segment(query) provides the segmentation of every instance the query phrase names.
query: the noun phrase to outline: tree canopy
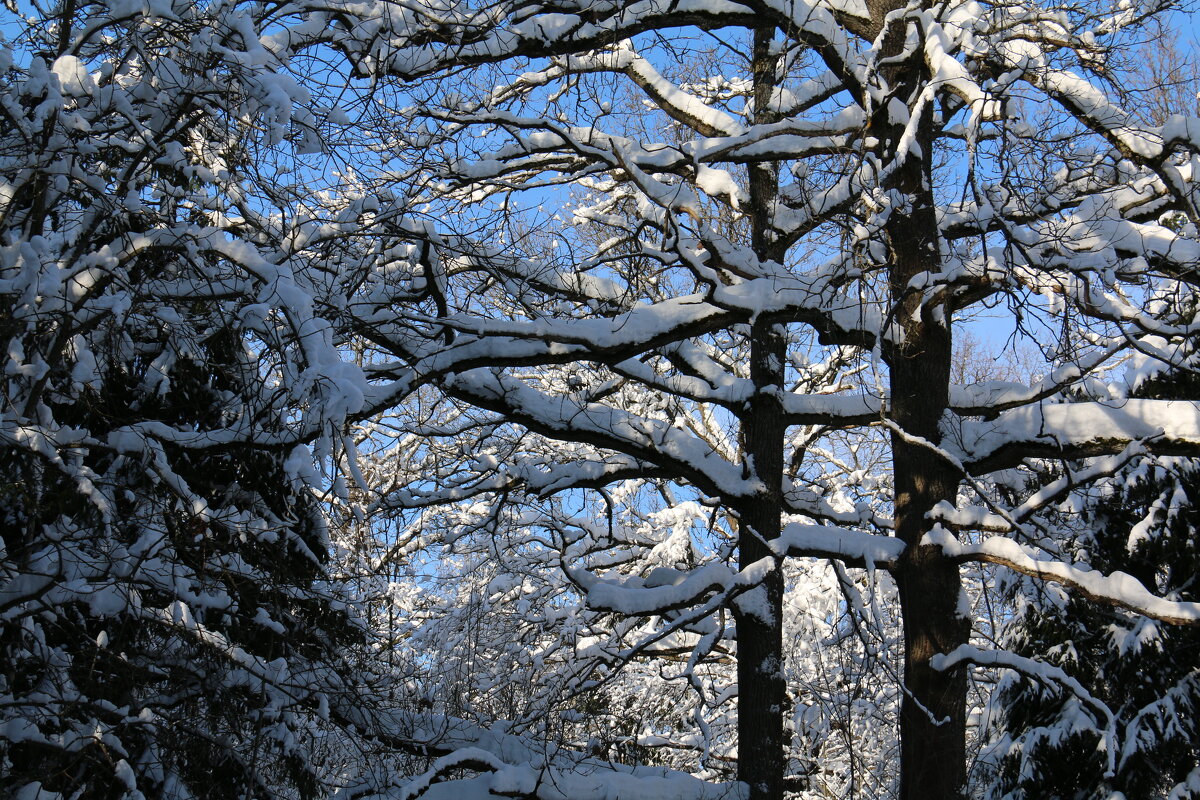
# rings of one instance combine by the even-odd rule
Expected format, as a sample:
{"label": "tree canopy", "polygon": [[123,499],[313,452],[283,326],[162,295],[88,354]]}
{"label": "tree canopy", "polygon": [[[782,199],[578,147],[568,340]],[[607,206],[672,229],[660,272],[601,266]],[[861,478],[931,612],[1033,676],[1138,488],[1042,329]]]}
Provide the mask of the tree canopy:
{"label": "tree canopy", "polygon": [[[1137,543],[1190,535],[1194,506],[1137,499],[1187,491],[1185,461],[1200,455],[1200,404],[1193,393],[1148,391],[1158,373],[1194,373],[1200,125],[1162,77],[1127,59],[1176,12],[1169,3],[792,0],[633,2],[81,3],[10,10],[0,95],[0,316],[6,356],[0,439],[4,512],[0,558],[0,765],[29,796],[416,795],[961,798],[1024,786],[1039,755],[1002,749],[1059,713],[1097,786],[1122,774],[1118,753],[1149,753],[1106,676],[1076,674],[1063,650],[1073,642],[1124,658],[1137,651],[1100,621],[1136,631],[1200,624],[1189,581],[1164,580]],[[962,370],[963,345],[978,334],[1023,354],[1019,371]],[[1160,776],[1163,797],[1200,793],[1194,772]],[[1161,730],[1182,731],[1189,704],[1160,707]],[[1149,657],[1137,662],[1187,682],[1192,667]],[[1067,702],[1068,713],[1025,692],[1031,680]],[[1128,482],[1149,468],[1162,489]]]}

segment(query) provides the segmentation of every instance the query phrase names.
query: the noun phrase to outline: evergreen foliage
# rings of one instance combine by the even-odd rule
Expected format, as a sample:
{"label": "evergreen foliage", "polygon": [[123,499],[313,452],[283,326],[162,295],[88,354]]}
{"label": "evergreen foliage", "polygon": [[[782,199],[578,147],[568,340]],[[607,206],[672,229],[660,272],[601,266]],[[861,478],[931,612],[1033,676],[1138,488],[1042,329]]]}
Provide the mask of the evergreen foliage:
{"label": "evergreen foliage", "polygon": [[[1118,792],[1130,800],[1200,797],[1200,628],[1163,625],[1124,610],[1103,606],[1072,594],[1033,592],[1024,584],[1027,596],[1018,598],[1019,615],[1006,631],[1007,645],[1016,653],[1060,667],[1114,713],[1111,722],[1087,711],[1078,698],[1062,686],[1012,674],[1002,683],[995,701],[1001,712],[997,729],[1001,771],[991,791],[992,797],[1106,800]],[[1200,600],[1200,461],[1180,457],[1139,458],[1111,479],[1107,491],[1087,505],[1075,548],[1096,570],[1128,573],[1161,596],[1184,602]],[[1200,398],[1200,374],[1186,371],[1157,375],[1138,386],[1135,397],[1164,400]]]}
{"label": "evergreen foliage", "polygon": [[326,328],[312,313],[314,290],[293,278],[293,257],[279,250],[267,199],[286,189],[271,166],[291,145],[274,135],[292,124],[290,105],[304,95],[256,36],[266,22],[260,8],[182,3],[133,7],[67,3],[21,28],[13,52],[0,65],[0,476],[0,790],[44,798],[308,798],[323,794],[328,778],[313,753],[335,729],[327,721],[362,701],[351,688],[350,659],[364,632],[328,575],[329,537],[314,490],[312,442],[340,426],[328,398],[342,399],[320,367],[339,364]]}

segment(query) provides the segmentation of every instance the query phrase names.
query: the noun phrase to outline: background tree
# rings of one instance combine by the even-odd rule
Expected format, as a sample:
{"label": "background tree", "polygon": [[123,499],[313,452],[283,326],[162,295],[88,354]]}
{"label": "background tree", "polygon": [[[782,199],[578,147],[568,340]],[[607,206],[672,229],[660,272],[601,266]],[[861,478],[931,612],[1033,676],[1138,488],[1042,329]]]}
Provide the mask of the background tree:
{"label": "background tree", "polygon": [[[992,796],[1106,797],[1117,791],[1128,797],[1190,797],[1200,791],[1190,715],[1196,701],[1194,668],[1195,630],[1165,627],[1122,610],[1096,606],[1077,594],[1043,589],[1023,579],[1009,582],[1017,614],[1004,628],[1005,643],[1016,653],[1053,665],[1083,689],[1082,695],[1043,675],[1006,674],[993,702],[994,724],[991,754],[999,763],[998,779],[990,788]],[[1192,589],[1196,487],[1194,458],[1137,456],[1112,477],[1073,495],[1045,522],[1071,532],[1064,540],[1097,570],[1128,573],[1164,597],[1195,602]],[[1126,75],[1131,109],[1142,118],[1160,126],[1179,112],[1194,113],[1198,85],[1195,66],[1182,49],[1169,16],[1151,24],[1146,44],[1129,49],[1133,58],[1111,62],[1106,71]],[[1197,398],[1193,346],[1186,342],[1164,362],[1134,353],[1114,389],[1135,398],[1190,400]],[[1189,309],[1195,305],[1194,291],[1188,288],[1160,296],[1157,301]],[[1164,220],[1183,232],[1183,218]]]}
{"label": "background tree", "polygon": [[[1007,645],[1017,653],[1058,667],[1084,691],[1066,691],[1061,683],[1013,673],[1002,685],[994,702],[999,713],[994,751],[1001,770],[991,793],[996,797],[1056,796],[1066,798],[1098,798],[1120,793],[1129,798],[1200,796],[1200,754],[1197,750],[1193,709],[1200,705],[1200,688],[1195,663],[1196,629],[1165,627],[1126,611],[1098,606],[1074,595],[1043,590],[1019,581],[1015,582],[1018,616],[1006,629]],[[1069,545],[1099,570],[1127,573],[1164,596],[1181,601],[1196,602],[1196,521],[1197,466],[1194,459],[1137,457],[1089,497],[1082,498],[1078,532]],[[1137,383],[1133,397],[1181,400],[1198,396],[1196,373],[1187,371],[1144,376],[1133,373]]]}
{"label": "background tree", "polygon": [[302,54],[309,41],[297,34],[293,49],[270,38],[282,32],[289,12],[248,4],[154,3],[134,6],[69,1],[19,17],[9,4],[0,78],[0,331],[5,361],[0,420],[0,775],[16,796],[111,798],[313,797],[348,768],[320,762],[330,739],[367,746],[345,723],[369,730],[371,689],[349,666],[360,658],[366,631],[328,569],[330,542],[318,494],[326,489],[308,443],[327,466],[335,456],[346,416],[361,409],[365,382],[340,356],[338,340],[320,312],[344,271],[345,232],[362,230],[372,201],[346,182],[324,195],[302,191],[322,184],[321,141],[338,139],[338,114],[307,71],[324,68]]}

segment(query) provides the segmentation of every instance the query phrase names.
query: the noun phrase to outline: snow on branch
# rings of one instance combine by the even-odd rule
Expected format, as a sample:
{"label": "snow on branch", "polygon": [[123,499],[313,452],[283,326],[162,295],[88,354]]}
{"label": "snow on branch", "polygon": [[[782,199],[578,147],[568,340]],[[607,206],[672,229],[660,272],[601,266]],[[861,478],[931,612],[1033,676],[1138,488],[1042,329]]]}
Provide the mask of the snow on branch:
{"label": "snow on branch", "polygon": [[617,451],[657,466],[669,465],[704,491],[729,497],[750,496],[761,486],[758,482],[744,476],[738,467],[725,459],[705,441],[660,419],[653,419],[620,409],[565,396],[550,396],[530,387],[519,380],[490,370],[478,369],[449,377],[443,383],[444,389],[483,408],[504,414],[531,430],[556,439],[586,442]]}
{"label": "snow on branch", "polygon": [[1102,702],[1089,693],[1077,680],[1058,667],[1002,650],[983,650],[968,644],[961,645],[949,653],[935,655],[931,660],[931,666],[940,671],[947,671],[965,663],[981,666],[1009,668],[1048,685],[1060,684],[1073,693],[1089,708],[1095,713],[1097,721],[1111,723],[1113,716],[1112,711]]}
{"label": "snow on branch", "polygon": [[989,537],[978,543],[963,543],[939,525],[923,537],[922,544],[940,547],[947,557],[962,562],[983,562],[1006,566],[1022,574],[1061,584],[1075,590],[1088,599],[1120,607],[1144,616],[1174,625],[1200,625],[1200,603],[1167,600],[1152,594],[1134,577],[1119,571],[1106,575],[1083,564],[1072,564],[1033,555],[1018,543],[1005,537]]}
{"label": "snow on branch", "polygon": [[[359,25],[377,31],[376,36],[390,42],[381,51],[371,38],[331,31],[331,42],[354,58],[363,74],[386,73],[412,81],[451,67],[494,64],[522,57],[543,57],[607,49],[613,43],[648,31],[673,30],[690,26],[708,30],[733,26],[756,27],[768,22],[788,31],[819,53],[831,71],[852,87],[856,95],[869,84],[869,67],[830,8],[819,2],[773,2],[752,6],[727,0],[677,0],[667,5],[654,0],[642,0],[628,4],[580,2],[515,4],[507,13],[491,8],[408,7],[403,14],[359,11]],[[876,32],[860,28],[867,21],[859,18],[859,34],[873,38]],[[422,36],[413,37],[411,31],[420,29]]]}
{"label": "snow on branch", "polygon": [[[472,748],[439,759],[438,765],[407,786],[392,791],[358,796],[364,800],[414,800],[419,797],[453,800],[503,798],[527,798],[531,800],[606,800],[619,797],[623,800],[737,800],[743,796],[743,789],[737,784],[710,783],[684,773],[663,769],[638,769],[593,765],[568,769],[553,769],[531,763],[508,765],[480,750]],[[491,775],[436,783],[432,781],[458,768],[474,769]]]}
{"label": "snow on branch", "polygon": [[466,747],[454,751],[435,760],[429,769],[411,781],[392,791],[382,792],[368,790],[364,791],[352,789],[340,792],[334,797],[338,800],[358,800],[368,798],[392,798],[396,800],[413,800],[426,794],[435,784],[447,780],[450,775],[460,770],[497,773],[504,770],[507,766],[504,762],[488,751],[475,747]]}
{"label": "snow on branch", "polygon": [[1107,759],[1108,774],[1113,774],[1118,749],[1115,745],[1115,716],[1109,707],[1090,693],[1082,684],[1059,667],[1002,650],[985,651],[965,643],[949,653],[934,655],[930,663],[934,670],[948,671],[963,663],[985,667],[1008,668],[1048,686],[1059,685],[1076,697],[1088,710],[1089,715],[1104,727],[1102,734],[1107,744],[1105,751]]}
{"label": "snow on branch", "polygon": [[946,431],[945,448],[963,463],[971,474],[984,474],[1015,465],[1027,458],[1078,458],[1119,453],[1132,442],[1143,441],[1147,450],[1154,453],[1187,455],[1200,454],[1200,402],[1132,399],[1113,402],[1047,403],[1012,409],[989,421],[962,421],[956,430]]}
{"label": "snow on branch", "polygon": [[781,556],[831,558],[840,560],[852,566],[878,567],[884,569],[890,568],[900,558],[905,546],[904,542],[894,537],[860,532],[831,526],[792,523],[784,527],[780,537],[770,543],[773,552]]}
{"label": "snow on branch", "polygon": [[[595,609],[612,611],[625,615],[649,615],[689,607],[715,594],[731,595],[759,584],[767,572],[775,568],[774,559],[768,557],[755,562],[737,573],[723,563],[711,563],[690,571],[656,568],[646,578],[634,577],[619,581],[593,578],[581,571],[572,571],[572,576],[588,590],[588,605]],[[806,557],[838,559],[852,566],[888,569],[899,559],[905,544],[894,537],[870,534],[829,526],[794,523],[785,527],[780,537],[769,542],[775,557]]]}
{"label": "snow on branch", "polygon": [[1082,469],[1075,470],[1068,468],[1064,476],[1046,484],[1031,494],[1018,506],[1004,515],[995,513],[992,509],[980,507],[957,508],[945,501],[932,509],[928,516],[951,530],[972,530],[999,533],[1011,533],[1015,531],[1014,522],[1018,525],[1051,503],[1064,497],[1077,486],[1092,484],[1096,481],[1114,474],[1132,460],[1148,452],[1142,441],[1134,441],[1118,454],[1088,459]]}
{"label": "snow on branch", "polygon": [[672,118],[689,126],[702,135],[709,137],[737,135],[743,127],[731,116],[722,110],[711,107],[698,98],[680,89],[661,75],[651,63],[634,51],[631,43],[625,40],[608,52],[567,57],[558,68],[564,72],[610,71],[623,73],[648,94]]}
{"label": "snow on branch", "polygon": [[711,563],[687,572],[664,568],[655,569],[647,578],[634,577],[619,581],[592,578],[582,571],[571,572],[588,590],[588,605],[595,609],[612,611],[626,615],[641,615],[656,614],[693,605],[712,593],[732,593],[757,586],[768,572],[775,568],[774,559],[768,557],[755,562],[736,573],[723,563]]}
{"label": "snow on branch", "polygon": [[[711,296],[695,294],[637,306],[615,317],[585,320],[567,319],[503,320],[457,315],[437,319],[438,324],[456,330],[462,335],[450,346],[389,336],[388,331],[364,319],[364,327],[378,344],[406,357],[412,365],[404,369],[410,379],[400,381],[386,393],[375,392],[368,396],[372,405],[393,402],[395,392],[410,391],[418,382],[449,373],[459,373],[481,366],[514,366],[561,363],[583,360],[616,363],[652,349],[760,317],[802,320],[815,328],[825,341],[870,344],[878,327],[878,314],[850,302],[833,306],[808,281],[796,280],[784,286],[777,277],[744,281],[735,286],[715,287]],[[391,365],[376,370],[393,374],[397,371]]]}
{"label": "snow on branch", "polygon": [[[405,783],[390,777],[384,785],[370,779],[354,782],[334,794],[335,800],[459,800],[489,800],[514,797],[534,800],[602,800],[616,796],[627,800],[693,800],[741,800],[745,788],[738,783],[713,783],[667,768],[632,766],[589,758],[580,752],[559,748],[547,751],[544,743],[500,731],[500,726],[489,729],[455,718],[433,718],[431,722],[439,731],[439,746],[429,752],[441,753],[426,771]],[[396,720],[407,730],[416,720]],[[463,777],[464,770],[475,774]]]}

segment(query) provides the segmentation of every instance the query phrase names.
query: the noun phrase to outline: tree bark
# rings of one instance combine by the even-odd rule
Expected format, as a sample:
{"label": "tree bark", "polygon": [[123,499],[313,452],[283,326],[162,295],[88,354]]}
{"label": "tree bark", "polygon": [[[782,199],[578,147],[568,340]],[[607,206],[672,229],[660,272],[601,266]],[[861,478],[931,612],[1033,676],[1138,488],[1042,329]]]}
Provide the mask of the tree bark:
{"label": "tree bark", "polygon": [[[938,548],[918,545],[928,526],[924,514],[939,501],[953,499],[957,480],[929,451],[892,436],[895,475],[897,534],[909,544],[894,573],[898,584],[905,637],[905,671],[900,723],[901,753],[900,800],[955,800],[962,797],[965,784],[966,672],[961,668],[939,673],[929,665],[934,654],[949,652],[967,641],[970,621],[957,608],[962,589],[957,565],[946,559]],[[924,374],[918,365],[909,363],[899,369],[914,377]],[[908,398],[915,406],[928,399],[928,393],[913,393]]]}
{"label": "tree bark", "polygon": [[[910,207],[894,211],[886,226],[890,242],[889,286],[896,331],[903,331],[900,342],[888,337],[881,350],[890,372],[891,418],[904,433],[892,432],[892,443],[896,535],[908,545],[894,572],[899,590],[905,638],[905,669],[900,721],[901,755],[900,800],[956,800],[965,796],[966,674],[964,667],[939,673],[930,666],[931,658],[967,642],[970,629],[969,619],[959,608],[962,586],[958,568],[936,548],[919,544],[930,526],[926,515],[939,501],[955,502],[959,477],[956,470],[930,447],[941,442],[940,422],[949,404],[952,338],[950,313],[921,290],[909,290],[910,281],[918,275],[939,271],[940,247],[928,159],[933,147],[932,120],[927,113],[916,138],[921,150],[910,152],[892,187],[911,199]],[[894,76],[895,96],[905,100],[917,90],[920,66],[908,65],[916,74]],[[879,127],[888,131],[885,146],[894,152],[904,128],[883,118]]]}
{"label": "tree bark", "polygon": [[[783,671],[782,600],[785,585],[779,561],[760,586],[738,598],[733,609],[737,633],[739,780],[750,786],[749,800],[778,800],[783,797],[787,755],[784,720],[787,710],[787,694]],[[750,329],[750,378],[755,391],[740,418],[743,462],[750,476],[759,479],[763,488],[750,502],[739,505],[739,566],[743,568],[772,555],[768,543],[780,535],[783,499],[785,419],[777,391],[783,385],[786,354],[786,327],[755,320]],[[749,166],[751,244],[759,261],[782,261],[785,250],[774,240],[772,224],[779,188],[775,165],[764,164]],[[777,81],[775,53],[772,48],[774,28],[756,29],[753,42],[754,122],[772,122],[769,102]]]}
{"label": "tree bark", "polygon": [[[760,586],[736,599],[733,610],[737,633],[739,779],[750,786],[749,800],[776,800],[781,797],[787,760],[783,726],[787,700],[783,669],[782,602],[784,585],[782,571],[777,564]],[[764,483],[763,491],[739,509],[739,566],[743,568],[772,554],[767,543],[780,535],[781,527],[784,422],[781,404],[774,393],[761,390],[781,383],[785,339],[782,327],[756,322],[751,331],[751,377],[759,391],[752,398],[742,420],[744,458],[753,475]]]}
{"label": "tree bark", "polygon": [[[884,341],[883,352],[890,374],[893,420],[903,432],[892,435],[896,532],[909,546],[894,572],[898,584],[905,635],[905,677],[900,719],[901,755],[900,800],[959,800],[965,789],[966,675],[964,668],[943,672],[931,669],[930,659],[967,641],[970,625],[958,607],[962,589],[958,568],[934,548],[919,545],[929,526],[926,515],[939,501],[956,499],[957,471],[928,446],[940,443],[940,421],[949,404],[952,323],[944,308],[908,286],[913,277],[939,270],[940,250],[929,162],[933,141],[931,116],[927,113],[919,122],[918,147],[893,177],[891,187],[912,201],[909,207],[895,209],[885,227],[890,241],[889,288],[901,339]],[[783,675],[782,624],[783,575],[776,568],[761,587],[743,597],[733,610],[738,634],[739,721],[739,779],[750,785],[750,800],[777,800],[783,797],[787,755],[784,727],[787,699]],[[780,534],[786,424],[773,387],[783,386],[786,329],[756,321],[750,328],[750,375],[755,392],[741,419],[745,464],[763,486],[760,495],[740,509],[739,561],[742,568],[770,554],[768,542]],[[781,261],[786,255],[773,239],[771,222],[779,188],[773,165],[750,165],[752,245],[760,261]],[[753,49],[755,123],[772,123],[767,102],[776,83],[771,29],[756,30]],[[906,102],[920,87],[925,64],[916,62],[888,69],[894,96]],[[905,127],[890,120],[885,102],[871,126],[882,133],[882,150],[894,156]],[[903,26],[884,49],[902,49]]]}

